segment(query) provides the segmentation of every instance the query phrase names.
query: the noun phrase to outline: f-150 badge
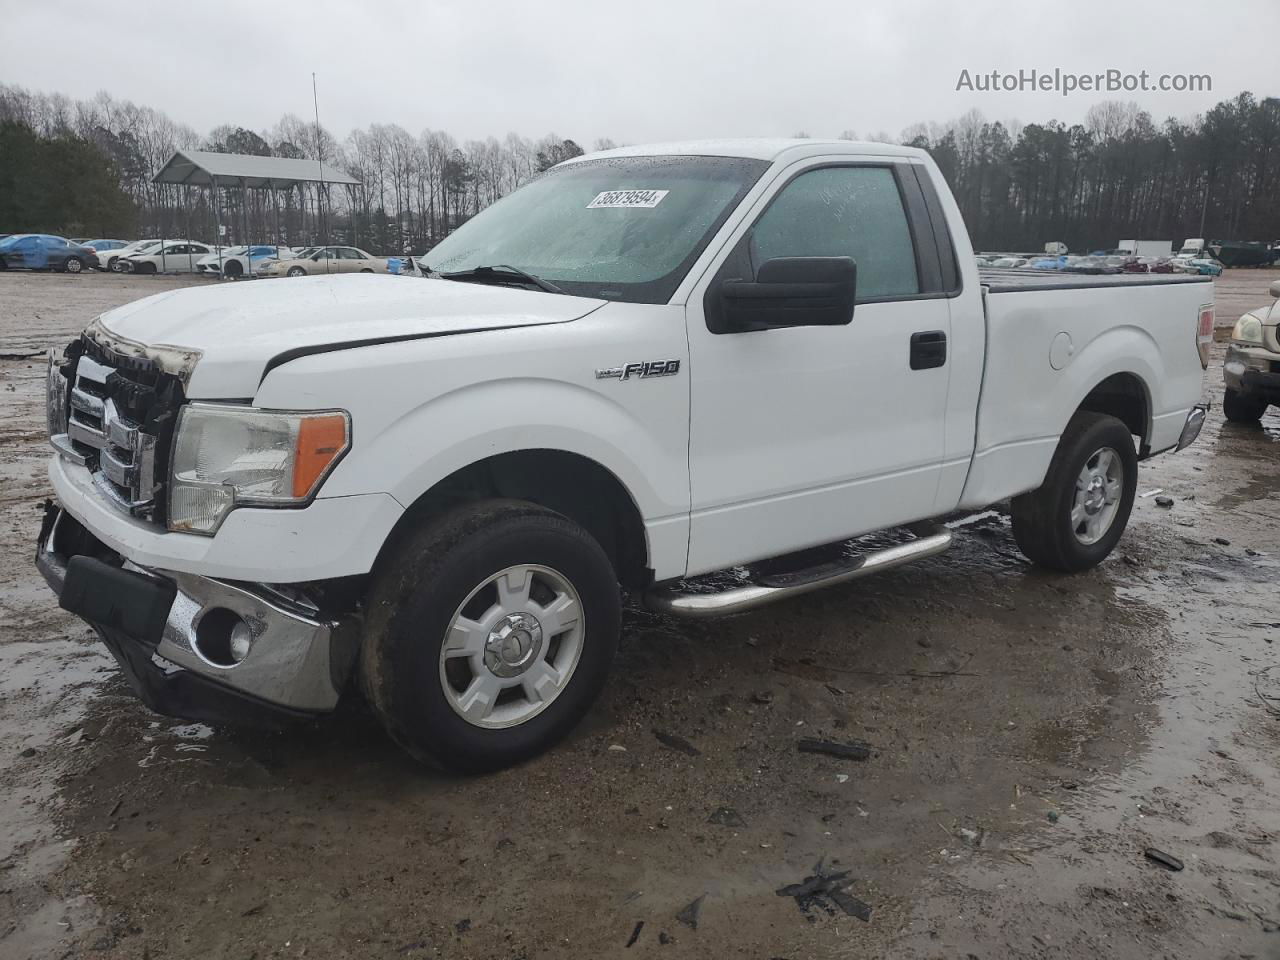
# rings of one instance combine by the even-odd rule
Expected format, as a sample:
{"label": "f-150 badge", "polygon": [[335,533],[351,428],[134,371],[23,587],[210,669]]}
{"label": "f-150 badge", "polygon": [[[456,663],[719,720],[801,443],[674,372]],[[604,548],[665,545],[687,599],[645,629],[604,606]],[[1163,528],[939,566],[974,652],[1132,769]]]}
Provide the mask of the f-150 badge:
{"label": "f-150 badge", "polygon": [[676,375],[679,371],[681,361],[677,359],[641,362],[635,362],[620,366],[598,369],[594,372],[597,379],[613,379],[626,380],[634,378],[640,379]]}

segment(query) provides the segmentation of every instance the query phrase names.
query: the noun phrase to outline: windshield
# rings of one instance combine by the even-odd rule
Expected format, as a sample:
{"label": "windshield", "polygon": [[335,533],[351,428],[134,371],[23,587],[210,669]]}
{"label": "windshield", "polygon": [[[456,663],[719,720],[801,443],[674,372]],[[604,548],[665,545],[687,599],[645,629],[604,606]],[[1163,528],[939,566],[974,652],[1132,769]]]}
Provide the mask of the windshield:
{"label": "windshield", "polygon": [[567,293],[633,302],[666,303],[702,249],[769,164],[764,161],[722,157],[668,156],[612,158],[575,163],[553,170],[480,212],[420,259],[435,272],[447,274],[489,266],[512,266],[561,287]]}

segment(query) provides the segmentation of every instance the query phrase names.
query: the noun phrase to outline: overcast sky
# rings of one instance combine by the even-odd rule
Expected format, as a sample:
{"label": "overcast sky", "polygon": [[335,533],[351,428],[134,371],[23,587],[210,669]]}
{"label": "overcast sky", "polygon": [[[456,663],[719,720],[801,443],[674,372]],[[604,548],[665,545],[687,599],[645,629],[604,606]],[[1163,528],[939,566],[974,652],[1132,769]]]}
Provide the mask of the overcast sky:
{"label": "overcast sky", "polygon": [[[163,110],[202,133],[221,123],[268,128],[285,112],[311,116],[311,71],[318,73],[321,121],[339,137],[372,122],[396,122],[416,134],[425,128],[444,129],[461,140],[515,131],[534,137],[553,131],[587,145],[600,136],[626,143],[711,136],[836,135],[844,130],[896,135],[911,122],[949,120],[975,107],[994,120],[1078,120],[1098,99],[1133,99],[1157,117],[1188,117],[1246,89],[1260,95],[1280,94],[1276,71],[1280,0],[1028,3],[963,0],[927,3],[922,0],[740,0],[736,3],[662,0],[626,5],[570,0],[460,2],[325,0],[280,4],[234,0],[156,4],[47,4],[0,0],[0,81],[85,99],[100,90]],[[1213,90],[1203,93],[988,93],[955,90],[961,75],[1034,68],[1084,74],[1113,69],[1128,73],[1210,74]]]}

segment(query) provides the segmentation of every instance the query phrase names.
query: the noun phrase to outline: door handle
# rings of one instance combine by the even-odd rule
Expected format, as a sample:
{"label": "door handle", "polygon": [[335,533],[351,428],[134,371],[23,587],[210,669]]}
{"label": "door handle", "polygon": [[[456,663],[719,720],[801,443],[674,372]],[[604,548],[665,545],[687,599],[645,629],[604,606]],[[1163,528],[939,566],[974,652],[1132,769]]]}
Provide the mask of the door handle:
{"label": "door handle", "polygon": [[912,334],[910,344],[910,369],[917,370],[937,368],[945,365],[947,356],[947,337],[945,331],[920,331]]}

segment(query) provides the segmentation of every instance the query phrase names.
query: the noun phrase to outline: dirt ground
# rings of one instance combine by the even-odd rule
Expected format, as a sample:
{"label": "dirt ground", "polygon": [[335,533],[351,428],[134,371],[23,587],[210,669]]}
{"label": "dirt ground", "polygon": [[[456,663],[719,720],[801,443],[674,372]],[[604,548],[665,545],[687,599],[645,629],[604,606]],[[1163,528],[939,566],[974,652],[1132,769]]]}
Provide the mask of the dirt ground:
{"label": "dirt ground", "polygon": [[[157,718],[136,703],[89,630],[59,609],[31,564],[38,505],[48,493],[40,359],[0,361],[0,824],[0,958],[242,958],[600,958],[617,956],[787,958],[1280,958],[1280,606],[1280,412],[1273,408],[1259,430],[1222,422],[1220,346],[1205,381],[1215,408],[1196,446],[1143,464],[1138,492],[1162,488],[1174,506],[1141,496],[1121,548],[1097,570],[1073,578],[1043,574],[1021,559],[999,509],[963,523],[948,555],[739,618],[689,625],[631,609],[613,677],[599,705],[566,744],[522,768],[471,780],[422,771],[391,745],[359,704],[312,725],[273,734],[231,732]],[[0,276],[0,349],[11,359],[61,344],[101,309],[179,282],[114,276]],[[774,893],[811,875],[818,860],[855,878],[849,892],[872,907],[869,922]],[[1220,324],[1268,298],[1273,271],[1235,270],[1217,283]],[[806,735],[870,742],[871,758],[845,761],[797,752]],[[1152,847],[1186,863],[1177,873],[1143,856]],[[685,739],[696,754],[665,746],[653,731]]]}

